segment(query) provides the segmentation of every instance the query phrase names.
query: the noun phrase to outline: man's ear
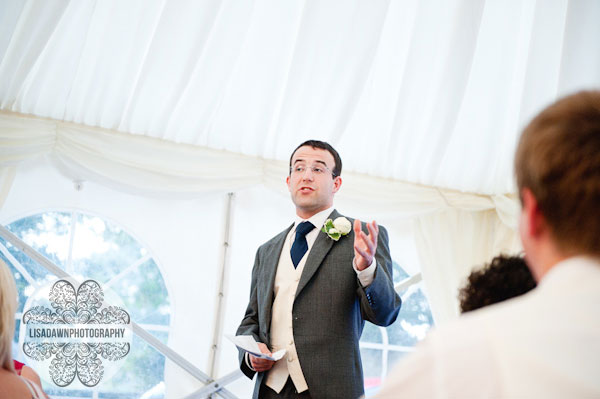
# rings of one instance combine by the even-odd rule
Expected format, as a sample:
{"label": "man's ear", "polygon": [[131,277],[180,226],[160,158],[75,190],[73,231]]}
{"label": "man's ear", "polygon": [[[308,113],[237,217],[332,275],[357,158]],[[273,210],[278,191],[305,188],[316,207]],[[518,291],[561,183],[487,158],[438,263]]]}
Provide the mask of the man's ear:
{"label": "man's ear", "polygon": [[291,192],[290,183],[290,177],[289,174],[286,178],[286,183],[289,191]]}
{"label": "man's ear", "polygon": [[342,182],[342,180],[340,176],[336,176],[334,179],[334,182],[333,193],[338,193],[336,192],[340,189]]}
{"label": "man's ear", "polygon": [[523,205],[523,217],[525,218],[526,222],[527,235],[534,237],[538,237],[545,232],[546,228],[545,219],[541,211],[537,200],[529,188],[522,188],[521,194]]}

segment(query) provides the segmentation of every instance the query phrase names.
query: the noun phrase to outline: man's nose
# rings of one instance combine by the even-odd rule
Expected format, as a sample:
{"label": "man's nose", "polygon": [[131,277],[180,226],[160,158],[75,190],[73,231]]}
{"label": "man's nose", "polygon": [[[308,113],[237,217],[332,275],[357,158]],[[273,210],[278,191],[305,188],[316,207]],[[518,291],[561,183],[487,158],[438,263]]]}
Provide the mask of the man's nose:
{"label": "man's nose", "polygon": [[312,168],[306,168],[302,175],[302,180],[308,180],[312,181],[314,178],[314,173],[312,170]]}

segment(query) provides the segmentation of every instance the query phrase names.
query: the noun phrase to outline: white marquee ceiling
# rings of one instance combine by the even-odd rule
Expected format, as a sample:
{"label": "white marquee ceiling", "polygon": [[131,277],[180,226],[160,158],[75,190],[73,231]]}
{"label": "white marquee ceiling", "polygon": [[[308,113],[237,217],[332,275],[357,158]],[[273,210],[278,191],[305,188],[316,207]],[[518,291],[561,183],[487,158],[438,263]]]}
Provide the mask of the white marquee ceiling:
{"label": "white marquee ceiling", "polygon": [[513,151],[520,127],[543,105],[572,90],[600,86],[600,3],[592,0],[512,1],[301,1],[257,0],[253,1],[137,0],[126,1],[0,0],[0,111],[27,114],[263,158],[286,161],[292,148],[304,139],[317,138],[331,142],[342,153],[345,169],[407,182],[488,194],[514,192],[511,167]]}

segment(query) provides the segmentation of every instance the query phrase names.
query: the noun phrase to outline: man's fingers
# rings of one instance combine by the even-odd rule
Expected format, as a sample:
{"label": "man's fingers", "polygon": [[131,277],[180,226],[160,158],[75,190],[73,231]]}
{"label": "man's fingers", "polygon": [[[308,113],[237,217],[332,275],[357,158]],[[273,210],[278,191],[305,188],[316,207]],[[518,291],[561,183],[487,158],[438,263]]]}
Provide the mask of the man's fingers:
{"label": "man's fingers", "polygon": [[355,245],[354,248],[357,253],[362,257],[366,259],[369,259],[370,256],[368,252],[361,248],[357,245]]}
{"label": "man's fingers", "polygon": [[354,224],[354,228],[355,236],[354,238],[355,244],[358,239],[361,232],[361,224],[360,220],[356,219],[355,219]]}
{"label": "man's fingers", "polygon": [[[253,355],[250,355],[250,359],[252,366],[256,371],[261,372],[266,371],[272,368],[274,361],[266,359],[259,358]],[[262,353],[266,354],[270,356],[273,355],[269,349],[266,344],[258,342],[258,346]]]}
{"label": "man's fingers", "polygon": [[274,361],[270,361],[272,360],[258,358],[252,355],[250,355],[250,359],[252,366],[255,370],[260,372],[268,370],[273,366]]}
{"label": "man's fingers", "polygon": [[270,370],[272,367],[272,365],[268,365],[268,366],[256,368],[254,369],[258,372],[262,372]]}
{"label": "man's fingers", "polygon": [[376,243],[379,231],[378,225],[375,221],[366,224],[369,235],[362,231],[362,227],[361,223],[359,219],[355,219],[354,224],[355,237],[355,241],[362,237],[366,241],[367,236],[372,242]]}
{"label": "man's fingers", "polygon": [[373,221],[372,223],[368,224],[367,225],[370,235],[369,237],[371,242],[376,245],[378,236],[378,227],[376,223],[376,222]]}
{"label": "man's fingers", "polygon": [[270,356],[272,355],[271,351],[269,349],[266,344],[262,343],[258,343],[258,346],[262,353],[266,354]]}
{"label": "man's fingers", "polygon": [[272,364],[271,364],[267,366],[260,366],[254,367],[255,371],[260,372],[262,372],[270,370],[272,368]]}
{"label": "man's fingers", "polygon": [[[374,252],[376,248],[376,243],[372,241],[372,236],[368,236],[363,232],[361,231],[358,235],[363,244],[363,250],[367,251],[370,253],[374,253]],[[355,242],[355,245],[361,245]]]}
{"label": "man's fingers", "polygon": [[272,368],[272,365],[268,365],[264,366],[260,365],[253,365],[254,370],[258,372],[263,372],[268,370]]}
{"label": "man's fingers", "polygon": [[366,227],[368,231],[368,236],[361,228],[360,220],[356,219],[354,222],[354,234],[355,232],[354,245],[356,266],[358,270],[362,270],[372,264],[376,252],[379,229],[377,224],[374,220],[370,223],[366,223]]}

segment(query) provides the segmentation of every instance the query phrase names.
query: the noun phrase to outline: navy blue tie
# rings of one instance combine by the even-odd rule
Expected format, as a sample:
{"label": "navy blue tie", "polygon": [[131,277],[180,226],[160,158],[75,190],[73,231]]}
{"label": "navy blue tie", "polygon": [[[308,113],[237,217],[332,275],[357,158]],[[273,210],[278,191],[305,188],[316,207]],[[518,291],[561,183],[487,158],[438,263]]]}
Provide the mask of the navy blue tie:
{"label": "navy blue tie", "polygon": [[295,269],[308,249],[308,244],[305,236],[314,229],[314,225],[307,221],[298,224],[296,229],[296,233],[294,242],[291,249],[291,257]]}

